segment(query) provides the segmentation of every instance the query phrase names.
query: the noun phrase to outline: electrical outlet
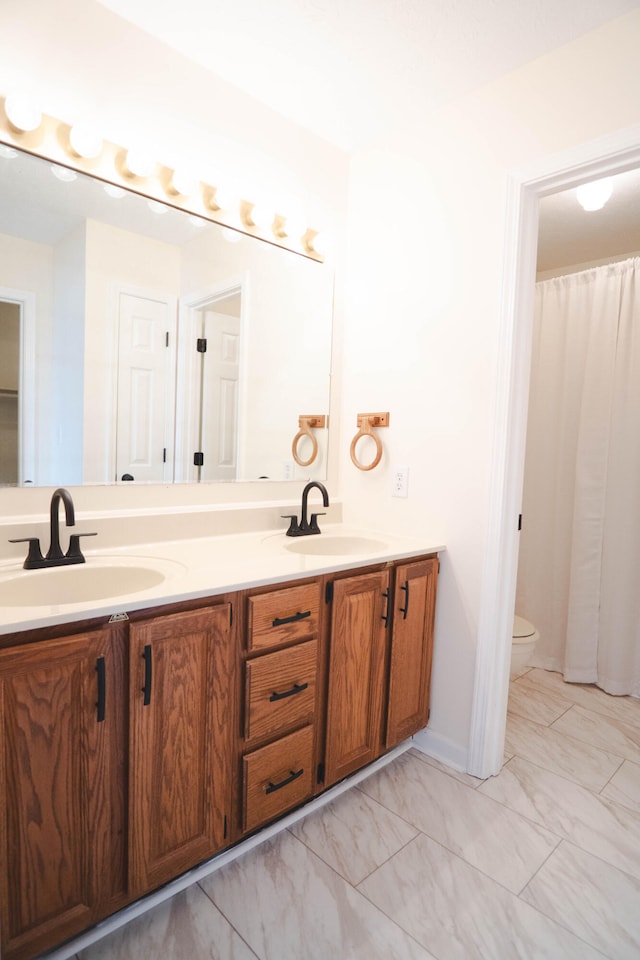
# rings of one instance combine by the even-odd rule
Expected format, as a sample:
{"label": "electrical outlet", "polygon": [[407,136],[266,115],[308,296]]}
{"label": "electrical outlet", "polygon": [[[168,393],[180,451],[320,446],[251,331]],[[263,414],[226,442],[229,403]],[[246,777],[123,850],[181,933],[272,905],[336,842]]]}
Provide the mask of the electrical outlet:
{"label": "electrical outlet", "polygon": [[283,473],[282,480],[294,480],[294,466],[292,461],[283,461]]}
{"label": "electrical outlet", "polygon": [[395,466],[392,470],[392,488],[391,493],[392,497],[403,498],[408,497],[408,490],[409,466]]}

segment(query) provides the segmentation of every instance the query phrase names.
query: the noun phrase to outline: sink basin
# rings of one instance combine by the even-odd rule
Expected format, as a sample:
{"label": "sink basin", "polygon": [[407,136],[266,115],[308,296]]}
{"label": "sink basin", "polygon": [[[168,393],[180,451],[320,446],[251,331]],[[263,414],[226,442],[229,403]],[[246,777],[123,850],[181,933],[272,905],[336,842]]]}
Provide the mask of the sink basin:
{"label": "sink basin", "polygon": [[170,576],[183,569],[182,565],[171,561],[158,561],[145,558],[88,558],[85,564],[14,572],[0,576],[0,607],[35,606],[46,606],[84,603],[138,593],[159,585]]}
{"label": "sink basin", "polygon": [[376,552],[385,549],[386,545],[383,541],[360,536],[315,534],[307,537],[293,538],[285,545],[287,550],[296,553],[315,556],[322,555],[328,556],[347,555],[356,555]]}

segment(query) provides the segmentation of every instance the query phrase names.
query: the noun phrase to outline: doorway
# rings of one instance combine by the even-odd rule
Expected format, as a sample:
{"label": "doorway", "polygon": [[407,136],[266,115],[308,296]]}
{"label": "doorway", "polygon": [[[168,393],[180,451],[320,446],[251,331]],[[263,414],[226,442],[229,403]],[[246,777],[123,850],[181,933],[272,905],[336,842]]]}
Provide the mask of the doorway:
{"label": "doorway", "polygon": [[36,389],[35,364],[35,299],[32,293],[0,287],[0,486],[30,485],[36,482],[35,452],[36,448],[35,423]]}
{"label": "doorway", "polygon": [[542,197],[575,187],[585,182],[627,171],[640,165],[640,128],[633,128],[600,140],[588,143],[548,161],[531,170],[512,173],[508,179],[507,213],[504,276],[501,316],[499,371],[497,382],[495,431],[496,440],[491,470],[492,481],[485,569],[481,603],[467,770],[474,775],[482,778],[497,774],[502,766],[509,679],[509,667],[518,555],[518,517],[521,509],[531,356],[533,308],[538,228],[538,201]]}

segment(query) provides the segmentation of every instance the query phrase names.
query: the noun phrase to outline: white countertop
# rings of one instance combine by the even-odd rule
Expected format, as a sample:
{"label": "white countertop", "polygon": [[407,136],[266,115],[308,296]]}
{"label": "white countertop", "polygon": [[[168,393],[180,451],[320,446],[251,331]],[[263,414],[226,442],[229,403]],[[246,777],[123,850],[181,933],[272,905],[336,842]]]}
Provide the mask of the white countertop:
{"label": "white countertop", "polygon": [[[28,571],[15,561],[0,563],[0,634],[115,614],[354,568],[382,562],[441,552],[445,547],[423,538],[406,538],[340,524],[324,524],[320,535],[301,538],[287,538],[282,530],[140,544],[110,550],[88,549],[86,539],[82,544],[87,564]],[[158,583],[141,591],[69,603],[38,602],[38,598],[51,594],[52,575],[63,579],[66,572],[86,571],[93,583],[101,578],[107,584],[110,572],[117,568],[140,567],[158,574]],[[332,549],[336,552],[307,554],[295,552],[302,540],[309,542],[309,549]],[[353,552],[339,553],[340,544],[346,537],[358,541]],[[32,584],[34,603],[29,602]]]}

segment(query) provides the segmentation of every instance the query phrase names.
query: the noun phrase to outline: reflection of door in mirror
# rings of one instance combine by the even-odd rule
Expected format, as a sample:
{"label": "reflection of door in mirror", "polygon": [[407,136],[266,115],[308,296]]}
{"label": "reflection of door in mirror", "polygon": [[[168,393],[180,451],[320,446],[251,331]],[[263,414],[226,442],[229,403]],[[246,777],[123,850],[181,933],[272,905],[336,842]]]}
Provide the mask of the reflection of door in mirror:
{"label": "reflection of door in mirror", "polygon": [[18,440],[18,405],[20,346],[20,306],[16,303],[0,301],[0,484],[18,484],[19,445]]}
{"label": "reflection of door in mirror", "polygon": [[201,392],[201,438],[200,449],[204,455],[199,478],[203,482],[217,482],[235,480],[237,475],[238,394],[239,390],[240,342],[240,294],[215,303],[215,309],[205,308],[201,310],[203,323],[203,337],[206,343],[206,352],[202,352]]}
{"label": "reflection of door in mirror", "polygon": [[116,481],[169,482],[173,479],[174,380],[176,335],[176,306],[166,299],[121,292],[119,298],[118,323],[118,356],[116,434]]}

